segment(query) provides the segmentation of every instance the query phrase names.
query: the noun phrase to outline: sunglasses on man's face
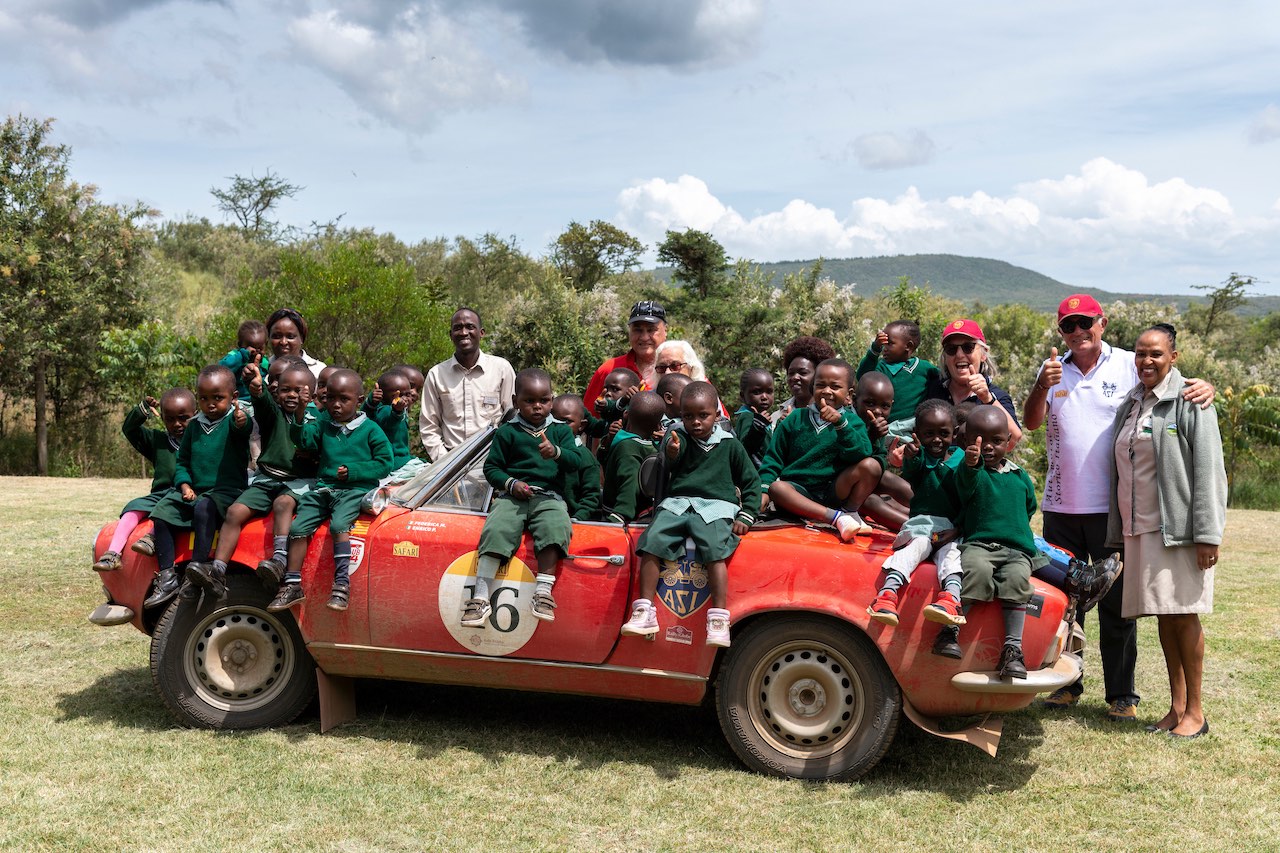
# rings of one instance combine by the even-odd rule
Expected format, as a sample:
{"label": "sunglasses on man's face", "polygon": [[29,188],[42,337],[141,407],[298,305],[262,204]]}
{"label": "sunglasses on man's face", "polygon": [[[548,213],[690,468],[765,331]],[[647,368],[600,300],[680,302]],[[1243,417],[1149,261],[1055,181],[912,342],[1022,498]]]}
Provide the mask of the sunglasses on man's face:
{"label": "sunglasses on man's face", "polygon": [[976,341],[971,340],[962,344],[943,344],[943,352],[948,356],[955,356],[959,351],[963,350],[964,354],[971,355],[974,351],[977,345]]}
{"label": "sunglasses on man's face", "polygon": [[1083,317],[1069,317],[1060,321],[1058,328],[1062,334],[1067,335],[1074,333],[1078,329],[1083,330],[1087,330],[1091,329],[1099,318],[1090,316]]}

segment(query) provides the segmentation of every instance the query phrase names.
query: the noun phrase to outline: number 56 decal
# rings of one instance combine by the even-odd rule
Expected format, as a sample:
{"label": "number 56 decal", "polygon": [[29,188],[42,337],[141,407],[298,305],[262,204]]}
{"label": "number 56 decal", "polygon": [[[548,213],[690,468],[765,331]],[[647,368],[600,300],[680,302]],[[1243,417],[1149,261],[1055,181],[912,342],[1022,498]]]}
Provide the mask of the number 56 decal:
{"label": "number 56 decal", "polygon": [[438,594],[438,605],[441,621],[453,638],[465,647],[483,655],[500,656],[510,654],[522,648],[532,636],[539,620],[532,618],[528,611],[535,586],[535,573],[518,558],[513,557],[489,583],[491,612],[485,628],[461,627],[462,603],[474,595],[478,552],[472,551],[455,559],[441,577]]}

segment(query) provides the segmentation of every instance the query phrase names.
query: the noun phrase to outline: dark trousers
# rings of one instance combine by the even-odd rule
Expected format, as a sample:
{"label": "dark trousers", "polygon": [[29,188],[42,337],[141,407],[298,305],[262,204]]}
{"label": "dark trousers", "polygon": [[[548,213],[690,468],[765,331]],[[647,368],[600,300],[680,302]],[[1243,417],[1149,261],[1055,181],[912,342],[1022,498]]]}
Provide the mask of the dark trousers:
{"label": "dark trousers", "polygon": [[[194,532],[192,559],[197,562],[208,561],[212,550],[213,538],[222,524],[222,517],[215,502],[207,497],[199,497],[194,504],[192,528]],[[174,567],[176,549],[174,527],[160,519],[153,519],[155,548],[158,567],[162,569]]]}
{"label": "dark trousers", "polygon": [[[1107,703],[1125,699],[1136,704],[1139,699],[1135,687],[1135,674],[1137,654],[1137,620],[1122,618],[1123,583],[1117,582],[1096,607],[1100,625],[1099,650],[1102,663]],[[1043,535],[1046,541],[1070,551],[1078,558],[1093,562],[1103,559],[1111,552],[1105,547],[1108,517],[1106,513],[1084,514],[1070,514],[1045,511],[1043,515]],[[1082,679],[1069,688],[1074,692],[1083,693]],[[1085,614],[1077,613],[1077,619],[1083,629]]]}

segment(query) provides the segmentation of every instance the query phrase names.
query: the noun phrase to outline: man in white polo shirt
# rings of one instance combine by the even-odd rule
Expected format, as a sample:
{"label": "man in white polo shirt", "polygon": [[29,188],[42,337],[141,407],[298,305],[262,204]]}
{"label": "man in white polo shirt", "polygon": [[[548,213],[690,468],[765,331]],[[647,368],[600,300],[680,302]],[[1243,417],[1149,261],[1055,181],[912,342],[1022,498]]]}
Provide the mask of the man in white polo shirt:
{"label": "man in white polo shirt", "polygon": [[[1058,308],[1058,329],[1069,351],[1061,360],[1055,347],[1044,364],[1023,406],[1023,426],[1031,431],[1047,421],[1046,438],[1048,469],[1042,506],[1044,539],[1090,562],[1104,559],[1109,554],[1105,546],[1109,505],[1111,437],[1114,418],[1128,391],[1138,382],[1134,354],[1101,340],[1108,321],[1098,301],[1084,293],[1065,298]],[[1137,649],[1136,621],[1120,617],[1124,585],[1116,583],[1098,605],[1100,644],[1109,720],[1136,721],[1138,698],[1134,683]],[[1049,695],[1044,704],[1052,709],[1075,706],[1083,691],[1082,679]],[[1205,405],[1212,403],[1215,388],[1205,381],[1188,379],[1184,398]]]}
{"label": "man in white polo shirt", "polygon": [[485,334],[479,315],[474,309],[464,307],[455,312],[451,320],[450,337],[456,350],[452,357],[434,366],[427,374],[422,393],[419,425],[423,448],[432,461],[436,460],[488,425],[498,423],[513,403],[515,372],[506,359],[481,352],[480,343]]}

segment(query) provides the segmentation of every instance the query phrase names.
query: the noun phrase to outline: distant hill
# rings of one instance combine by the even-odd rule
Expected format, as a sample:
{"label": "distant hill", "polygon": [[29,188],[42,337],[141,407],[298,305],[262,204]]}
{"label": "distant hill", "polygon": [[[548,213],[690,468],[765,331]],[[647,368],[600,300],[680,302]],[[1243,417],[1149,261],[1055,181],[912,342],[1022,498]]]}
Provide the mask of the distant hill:
{"label": "distant hill", "polygon": [[[896,284],[900,276],[907,275],[917,285],[928,283],[933,292],[970,304],[978,301],[988,306],[1013,302],[1024,303],[1037,310],[1053,311],[1063,298],[1072,293],[1089,293],[1105,303],[1119,299],[1130,301],[1151,301],[1177,304],[1181,310],[1198,298],[1192,295],[1120,293],[1070,285],[1029,269],[998,260],[945,254],[925,254],[823,260],[823,274],[839,284],[855,284],[860,293],[869,295]],[[760,269],[780,286],[784,276],[812,266],[814,259],[759,264]],[[1280,310],[1280,296],[1254,297],[1239,313],[1253,315]],[[671,269],[663,268],[654,272],[662,279],[669,280]]]}

